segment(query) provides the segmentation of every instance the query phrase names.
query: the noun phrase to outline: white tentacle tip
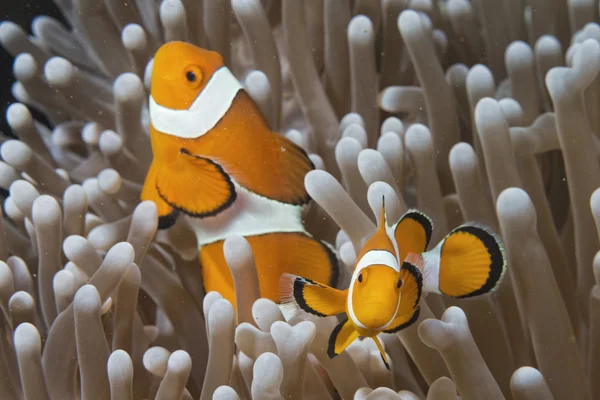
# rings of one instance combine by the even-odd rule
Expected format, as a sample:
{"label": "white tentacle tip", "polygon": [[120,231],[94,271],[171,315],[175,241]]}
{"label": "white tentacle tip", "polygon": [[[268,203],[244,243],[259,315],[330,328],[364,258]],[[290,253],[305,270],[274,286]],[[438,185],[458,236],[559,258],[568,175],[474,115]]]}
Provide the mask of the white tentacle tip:
{"label": "white tentacle tip", "polygon": [[[128,242],[121,242],[112,246],[108,251],[106,255],[103,263],[109,263],[113,265],[126,266],[128,269],[134,261],[135,251],[132,245]],[[123,271],[126,272],[127,270]]]}
{"label": "white tentacle tip", "polygon": [[460,142],[455,145],[451,148],[449,155],[449,161],[452,172],[453,171],[467,172],[475,169],[477,164],[476,156],[474,150],[471,145],[465,142]]}
{"label": "white tentacle tip", "polygon": [[580,90],[590,85],[597,75],[600,68],[600,43],[594,39],[586,39],[575,53],[573,56],[573,66],[572,66],[576,73],[575,82],[576,88]]}
{"label": "white tentacle tip", "polygon": [[592,194],[590,198],[590,204],[592,212],[598,223],[600,223],[600,188],[597,188]]}
{"label": "white tentacle tip", "polygon": [[135,209],[133,213],[132,219],[132,223],[141,224],[149,229],[156,230],[158,223],[158,212],[157,207],[155,202],[150,200],[145,200],[138,204]]}
{"label": "white tentacle tip", "polygon": [[18,169],[22,169],[27,167],[33,158],[34,154],[33,150],[26,144],[18,140],[8,140],[2,144],[0,150],[0,154],[5,161],[10,165]]}
{"label": "white tentacle tip", "polygon": [[357,124],[363,127],[364,129],[365,123],[363,118],[360,114],[353,112],[352,112],[345,115],[342,118],[339,126],[340,132],[342,132],[351,124]]}
{"label": "white tentacle tip", "polygon": [[470,3],[466,0],[448,0],[447,5],[448,13],[451,15],[461,16],[466,15],[470,15],[472,12],[472,7]]}
{"label": "white tentacle tip", "polygon": [[190,372],[192,364],[192,360],[189,354],[185,351],[181,350],[177,350],[170,355],[167,365],[167,369],[179,375],[186,375]]}
{"label": "white tentacle tip", "polygon": [[46,63],[44,67],[44,74],[51,86],[66,87],[70,85],[74,78],[75,70],[71,62],[64,58],[60,57],[51,57]]}
{"label": "white tentacle tip", "polygon": [[131,382],[133,379],[133,366],[132,361],[128,353],[123,350],[119,349],[113,352],[109,357],[107,365],[107,369],[109,378],[111,382]]}
{"label": "white tentacle tip", "polygon": [[73,302],[75,313],[79,312],[88,314],[96,314],[100,315],[101,305],[102,307],[100,295],[97,290],[95,286],[90,284],[86,284],[77,290]]}
{"label": "white tentacle tip", "polygon": [[35,353],[38,357],[41,353],[41,340],[40,335],[37,329],[33,324],[29,323],[22,323],[15,329],[14,336],[14,344],[17,352],[28,352]]}
{"label": "white tentacle tip", "polygon": [[208,315],[208,323],[210,328],[209,331],[211,336],[216,337],[223,333],[227,332],[231,327],[235,325],[235,313],[233,307],[229,301],[225,299],[217,299],[210,308]]}
{"label": "white tentacle tip", "polygon": [[97,179],[101,190],[105,193],[110,194],[114,194],[118,193],[121,187],[122,181],[120,174],[115,170],[111,168],[108,168],[101,171],[98,175]]}
{"label": "white tentacle tip", "polygon": [[405,135],[405,142],[406,148],[413,152],[420,152],[418,153],[428,152],[433,150],[433,143],[431,133],[428,127],[422,124],[417,123],[410,126]]}
{"label": "white tentacle tip", "polygon": [[272,386],[278,388],[283,379],[283,366],[279,357],[273,353],[267,352],[260,355],[256,360],[254,364],[253,371],[255,377],[259,378],[257,383],[267,384],[270,388]]}
{"label": "white tentacle tip", "polygon": [[224,385],[219,387],[218,387],[213,394],[213,400],[239,400],[239,397],[237,393],[234,389],[229,386]]}
{"label": "white tentacle tip", "polygon": [[530,367],[521,367],[514,372],[510,380],[510,387],[515,397],[522,398],[552,398],[552,395],[547,385],[547,383],[541,372],[534,368]]}
{"label": "white tentacle tip", "polygon": [[160,5],[159,11],[160,19],[163,25],[168,29],[178,29],[180,24],[185,21],[186,13],[183,5],[180,0],[163,0]]}
{"label": "white tentacle tip", "polygon": [[172,353],[162,347],[156,346],[150,348],[144,353],[142,361],[145,369],[155,376],[160,377],[164,377],[167,371],[168,361]]}
{"label": "white tentacle tip", "polygon": [[468,323],[464,311],[458,307],[452,306],[447,309],[442,316],[442,320],[432,319],[427,319],[418,326],[418,333],[419,337],[427,346],[440,351],[446,350],[455,344],[456,329],[468,329]]}
{"label": "white tentacle tip", "polygon": [[106,130],[100,135],[98,143],[101,152],[109,156],[115,155],[117,153],[123,148],[123,140],[120,135],[113,131],[109,130]]}
{"label": "white tentacle tip", "polygon": [[406,40],[406,38],[415,34],[420,34],[422,30],[421,18],[418,12],[410,9],[404,11],[399,15],[397,24],[402,35]]}
{"label": "white tentacle tip", "polygon": [[28,107],[21,103],[13,103],[7,108],[6,113],[6,119],[11,128],[18,131],[26,127],[33,127],[33,119]]}
{"label": "white tentacle tip", "polygon": [[528,194],[523,190],[519,188],[508,188],[500,193],[496,203],[497,213],[502,225],[505,225],[501,222],[504,222],[512,227],[517,227],[524,229],[535,227],[536,213],[532,202]]}
{"label": "white tentacle tip", "polygon": [[134,23],[130,23],[123,28],[121,36],[123,44],[127,50],[133,51],[142,50],[146,48],[147,42],[147,37],[146,33],[143,28],[139,25]]}
{"label": "white tentacle tip", "polygon": [[43,224],[44,225],[53,225],[59,223],[62,217],[61,208],[56,199],[48,195],[41,195],[33,201],[32,214],[33,221],[35,225]]}
{"label": "white tentacle tip", "polygon": [[374,39],[374,33],[373,24],[367,16],[363,15],[357,15],[351,19],[348,25],[348,41],[358,44],[366,44],[371,43]]}
{"label": "white tentacle tip", "polygon": [[130,72],[119,75],[113,84],[113,92],[117,101],[124,102],[142,102],[145,95],[143,83],[137,75]]}
{"label": "white tentacle tip", "polygon": [[223,250],[226,261],[229,266],[234,272],[241,269],[248,267],[254,268],[254,257],[252,249],[249,243],[244,237],[238,235],[234,235],[226,238],[223,245]]}
{"label": "white tentacle tip", "polygon": [[526,43],[522,41],[514,41],[506,48],[505,55],[506,62],[507,66],[515,65],[520,64],[527,62],[533,62],[533,52],[530,46]]}
{"label": "white tentacle tip", "polygon": [[500,129],[508,129],[508,125],[505,117],[502,111],[502,109],[498,101],[489,97],[485,97],[479,100],[475,108],[475,120],[477,127],[480,127],[479,132],[480,136],[483,134],[495,134],[495,130]]}
{"label": "white tentacle tip", "polygon": [[562,54],[562,48],[560,42],[557,38],[551,35],[542,35],[536,42],[534,48],[535,53],[540,54]]}

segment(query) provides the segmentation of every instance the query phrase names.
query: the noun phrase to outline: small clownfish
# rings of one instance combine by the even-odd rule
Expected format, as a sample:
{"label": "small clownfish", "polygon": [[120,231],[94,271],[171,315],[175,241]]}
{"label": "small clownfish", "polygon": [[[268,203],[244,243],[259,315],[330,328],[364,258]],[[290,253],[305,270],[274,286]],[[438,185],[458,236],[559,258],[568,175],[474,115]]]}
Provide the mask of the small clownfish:
{"label": "small clownfish", "polygon": [[303,312],[320,317],[327,317],[346,313],[346,318],[336,326],[331,334],[327,351],[330,358],[337,356],[359,337],[369,337],[375,341],[386,367],[390,369],[386,355],[377,336],[381,333],[394,333],[406,328],[418,320],[420,299],[429,291],[456,298],[472,297],[493,291],[502,279],[506,268],[506,260],[503,245],[498,236],[485,227],[476,223],[464,224],[453,230],[432,250],[426,252],[433,229],[432,221],[422,212],[412,209],[407,211],[394,226],[388,226],[383,205],[377,231],[364,245],[358,257],[348,290],[339,290],[304,277],[285,274],[280,279],[281,300],[286,313],[291,312],[294,318],[302,318]]}
{"label": "small clownfish", "polygon": [[197,238],[203,283],[206,292],[216,291],[236,306],[233,279],[223,253],[223,242],[229,235],[241,235],[247,239],[253,251],[261,295],[274,301],[279,299],[278,284],[281,274],[285,272],[303,276],[335,286],[338,279],[338,259],[333,249],[325,243],[315,239],[305,230],[302,220],[303,212],[310,199],[304,185],[304,177],[314,166],[304,151],[282,135],[271,131],[262,113],[227,67],[219,54],[182,42],[169,42],[161,47],[154,56],[149,111],[153,160],[145,180],[141,200],[153,200],[158,207],[159,229],[167,229],[181,216],[193,230]]}

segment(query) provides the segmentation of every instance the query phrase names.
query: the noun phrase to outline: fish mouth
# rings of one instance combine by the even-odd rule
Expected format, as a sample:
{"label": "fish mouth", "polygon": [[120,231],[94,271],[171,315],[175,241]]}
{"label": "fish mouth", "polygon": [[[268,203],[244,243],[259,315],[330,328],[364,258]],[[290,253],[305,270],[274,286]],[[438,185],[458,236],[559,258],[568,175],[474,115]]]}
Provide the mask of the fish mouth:
{"label": "fish mouth", "polygon": [[391,324],[392,324],[397,315],[400,306],[401,298],[401,293],[398,298],[397,304],[394,312],[392,316],[387,323],[379,328],[377,329],[382,330],[383,330],[389,326]]}
{"label": "fish mouth", "polygon": [[[383,304],[379,301],[375,301],[369,304],[369,308],[375,310],[379,310],[379,315],[375,318],[366,318],[366,321],[360,321],[362,325],[366,328],[370,330],[383,330],[391,324],[395,318],[399,308],[401,299],[400,301],[401,296],[399,296],[397,303],[393,309],[390,309]],[[387,308],[389,310],[383,310]]]}

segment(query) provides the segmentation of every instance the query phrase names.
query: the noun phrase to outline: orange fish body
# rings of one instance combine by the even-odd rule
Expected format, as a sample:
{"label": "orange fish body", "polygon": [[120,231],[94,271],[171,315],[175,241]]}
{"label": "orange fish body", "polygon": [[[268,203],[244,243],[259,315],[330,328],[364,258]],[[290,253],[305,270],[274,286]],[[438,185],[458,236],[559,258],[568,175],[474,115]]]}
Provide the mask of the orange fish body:
{"label": "orange fish body", "polygon": [[309,313],[321,317],[326,317],[344,313],[348,317],[333,330],[329,341],[328,354],[332,359],[360,336],[374,339],[388,370],[389,366],[385,352],[377,336],[381,333],[395,333],[413,324],[419,317],[419,303],[424,293],[433,292],[457,298],[471,297],[489,292],[495,289],[502,278],[506,265],[505,255],[499,238],[482,225],[472,223],[463,225],[453,230],[432,250],[426,252],[433,229],[432,221],[424,214],[416,210],[409,210],[397,223],[390,227],[387,222],[383,206],[378,230],[365,244],[359,253],[348,290],[339,290],[313,280],[284,273],[280,281],[281,298],[286,311]]}
{"label": "orange fish body", "polygon": [[181,42],[171,42],[162,46],[155,55],[151,85],[150,108],[150,123],[153,160],[146,178],[141,199],[155,201],[159,215],[159,229],[169,228],[181,215],[195,232],[199,247],[203,281],[206,291],[217,291],[235,305],[235,296],[232,277],[223,255],[223,240],[233,234],[246,237],[253,250],[262,297],[279,301],[278,284],[281,273],[293,273],[336,285],[338,276],[337,256],[328,245],[312,238],[302,224],[302,213],[310,199],[304,187],[304,176],[314,167],[304,151],[282,135],[271,131],[262,113],[224,64],[221,55]]}

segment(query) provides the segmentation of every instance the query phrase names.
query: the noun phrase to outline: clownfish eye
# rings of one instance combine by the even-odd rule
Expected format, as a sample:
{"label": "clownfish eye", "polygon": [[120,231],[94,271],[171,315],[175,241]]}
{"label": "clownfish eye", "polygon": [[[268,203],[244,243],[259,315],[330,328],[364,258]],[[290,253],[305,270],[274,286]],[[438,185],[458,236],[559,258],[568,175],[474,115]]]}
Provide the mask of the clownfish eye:
{"label": "clownfish eye", "polygon": [[189,81],[187,82],[193,83],[195,82],[197,78],[194,72],[193,71],[190,71],[186,72],[186,79]]}
{"label": "clownfish eye", "polygon": [[398,289],[402,287],[403,281],[402,283],[402,279],[399,279],[397,283],[397,287]]}
{"label": "clownfish eye", "polygon": [[362,274],[363,273],[359,274],[358,278],[358,282],[361,283],[363,282],[363,276]]}
{"label": "clownfish eye", "polygon": [[198,66],[192,65],[185,68],[184,73],[185,80],[188,86],[193,89],[197,88],[200,84],[202,80],[202,72]]}

